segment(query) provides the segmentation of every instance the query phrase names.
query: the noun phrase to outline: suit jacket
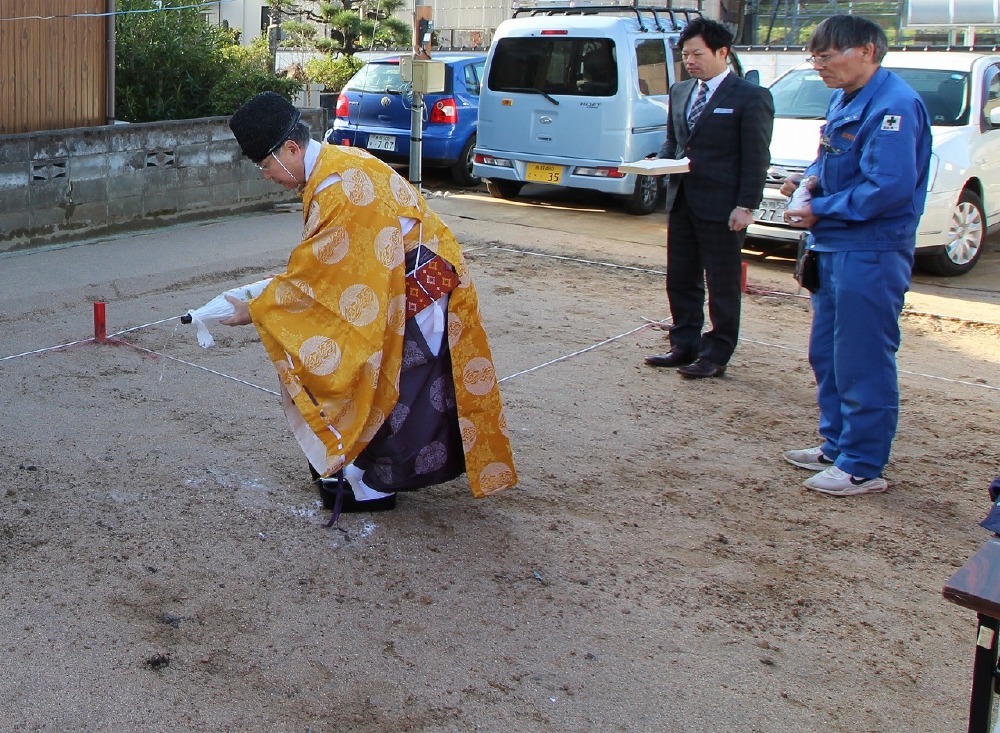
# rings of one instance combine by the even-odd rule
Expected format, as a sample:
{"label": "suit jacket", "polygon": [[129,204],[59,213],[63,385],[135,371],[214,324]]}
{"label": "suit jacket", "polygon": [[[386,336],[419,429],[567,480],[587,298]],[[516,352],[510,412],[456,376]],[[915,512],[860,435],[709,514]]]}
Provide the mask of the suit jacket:
{"label": "suit jacket", "polygon": [[666,140],[659,154],[660,158],[690,158],[690,172],[670,175],[667,190],[667,211],[672,210],[679,186],[683,186],[685,201],[695,216],[709,221],[726,221],[735,206],[756,208],[760,202],[770,160],[769,150],[774,116],[773,101],[769,91],[729,73],[709,100],[693,129],[688,129],[686,114],[690,97],[697,89],[698,79],[689,79],[672,85],[669,95],[669,115]]}

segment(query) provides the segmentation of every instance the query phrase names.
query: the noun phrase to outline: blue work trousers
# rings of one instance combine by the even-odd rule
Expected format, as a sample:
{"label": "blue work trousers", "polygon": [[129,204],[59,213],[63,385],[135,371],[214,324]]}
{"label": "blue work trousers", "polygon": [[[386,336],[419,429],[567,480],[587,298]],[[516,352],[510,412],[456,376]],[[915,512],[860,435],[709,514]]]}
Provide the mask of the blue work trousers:
{"label": "blue work trousers", "polygon": [[842,470],[857,477],[870,478],[880,476],[889,458],[891,444],[897,428],[899,401],[896,356],[900,343],[899,319],[910,280],[913,261],[913,249],[893,251],[818,252],[820,288],[812,295],[813,321],[809,347],[809,359],[817,381],[817,400],[820,414],[819,433],[824,438],[823,451]]}

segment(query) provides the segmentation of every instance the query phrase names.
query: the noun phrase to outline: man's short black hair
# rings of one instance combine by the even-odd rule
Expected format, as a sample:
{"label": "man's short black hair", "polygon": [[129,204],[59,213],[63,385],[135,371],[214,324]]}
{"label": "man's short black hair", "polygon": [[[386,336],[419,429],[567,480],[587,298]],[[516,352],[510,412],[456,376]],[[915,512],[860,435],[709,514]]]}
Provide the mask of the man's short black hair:
{"label": "man's short black hair", "polygon": [[808,42],[807,50],[811,53],[821,53],[830,50],[841,51],[852,48],[859,48],[871,43],[875,48],[874,58],[877,63],[881,62],[888,49],[888,42],[884,30],[874,22],[860,16],[850,15],[834,15],[824,20],[815,28]]}
{"label": "man's short black hair", "polygon": [[311,128],[306,122],[299,120],[289,134],[287,139],[296,142],[299,146],[303,148],[307,147],[311,137]]}
{"label": "man's short black hair", "polygon": [[681,31],[677,45],[682,48],[685,42],[701,35],[706,46],[714,52],[722,48],[730,49],[733,42],[733,35],[722,23],[700,17],[692,21]]}

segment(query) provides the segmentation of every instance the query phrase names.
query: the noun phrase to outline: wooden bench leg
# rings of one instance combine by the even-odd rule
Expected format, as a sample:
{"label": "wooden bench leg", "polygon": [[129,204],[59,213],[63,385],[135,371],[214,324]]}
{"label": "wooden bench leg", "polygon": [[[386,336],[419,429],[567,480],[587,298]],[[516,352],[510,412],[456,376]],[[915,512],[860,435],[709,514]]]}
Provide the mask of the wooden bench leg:
{"label": "wooden bench leg", "polygon": [[998,620],[983,614],[978,614],[978,633],[973,673],[973,681],[971,694],[968,733],[990,733],[993,696],[997,679],[998,641]]}

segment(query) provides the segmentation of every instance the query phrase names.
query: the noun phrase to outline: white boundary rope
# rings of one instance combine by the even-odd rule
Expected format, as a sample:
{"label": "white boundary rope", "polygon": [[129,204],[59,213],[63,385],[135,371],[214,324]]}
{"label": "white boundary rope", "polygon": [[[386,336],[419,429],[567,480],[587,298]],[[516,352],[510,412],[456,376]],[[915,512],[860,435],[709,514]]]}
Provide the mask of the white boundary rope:
{"label": "white boundary rope", "polygon": [[514,378],[588,352],[642,330],[650,327],[651,323],[644,323],[643,325],[621,334],[613,336],[592,345],[549,361],[507,376],[497,380],[501,383]]}
{"label": "white boundary rope", "polygon": [[[666,320],[655,320],[641,315],[642,325],[620,334],[608,338],[581,349],[509,375],[497,380],[501,383],[586,353],[648,328],[667,325]],[[495,245],[468,249],[464,253],[486,250],[493,250],[611,268],[661,275],[666,274],[655,269],[621,265],[580,258],[521,250]],[[166,354],[141,347],[127,342],[122,342],[140,351],[174,361],[196,369],[202,370],[272,395],[281,396],[278,392],[207,367]],[[1000,387],[982,383],[902,369],[898,369],[898,373],[939,381],[993,391],[1000,391]],[[0,362],[62,349],[95,341],[91,338],[12,355],[0,358]],[[739,342],[788,351],[803,355],[808,352],[801,348],[740,337]],[[108,339],[178,319],[180,315],[167,318],[122,330],[108,336]],[[756,291],[760,294],[798,298],[809,297],[777,291]],[[963,320],[947,316],[904,310],[903,312],[951,320]],[[1000,325],[989,322],[973,322],[985,325]]]}
{"label": "white boundary rope", "polygon": [[621,269],[659,275],[666,275],[666,272],[643,267],[623,265],[612,263],[581,258],[528,251],[494,245],[491,249],[502,251],[515,253],[527,256],[530,256],[575,262],[583,264],[595,265],[615,269]]}
{"label": "white boundary rope", "polygon": [[[616,269],[623,269],[657,275],[666,275],[665,271],[635,266],[622,265],[583,258],[549,254],[493,245],[492,247],[487,246],[466,250],[464,252],[474,252],[486,249],[491,249],[531,256],[576,262],[582,264],[594,265]],[[991,321],[975,321],[958,317],[915,310],[905,307],[902,312],[905,315],[914,315],[940,319],[949,321],[969,323],[988,326],[1000,326],[1000,323]],[[807,294],[758,289],[754,288],[750,294],[807,300],[811,297]]]}
{"label": "white boundary rope", "polygon": [[147,328],[152,326],[157,325],[181,318],[181,316],[174,316],[168,318],[133,327],[131,328],[122,330],[109,335],[108,338],[113,338],[118,336]]}
{"label": "white boundary rope", "polygon": [[922,377],[931,380],[936,380],[954,384],[959,384],[994,391],[1000,391],[1000,387],[997,386],[957,379],[953,379],[925,373],[900,369],[899,372],[903,374]]}
{"label": "white boundary rope", "polygon": [[[954,384],[959,384],[994,391],[1000,391],[1000,386],[996,386],[959,379],[954,379],[926,373],[897,368],[898,373],[913,376],[921,377],[932,380],[936,380]],[[806,349],[756,340],[740,338],[739,341],[745,343],[749,343],[770,348],[789,351],[806,356],[808,353]]]}
{"label": "white boundary rope", "polygon": [[95,339],[91,338],[72,342],[56,346],[48,347],[32,351],[29,351],[0,358],[0,362],[14,359],[26,356],[64,349],[74,346],[94,341]]}
{"label": "white boundary rope", "polygon": [[141,347],[133,344],[128,344],[133,348],[146,353],[174,361],[190,367],[202,370],[267,393],[276,396],[281,396],[278,392],[232,376],[216,370],[166,354]]}

